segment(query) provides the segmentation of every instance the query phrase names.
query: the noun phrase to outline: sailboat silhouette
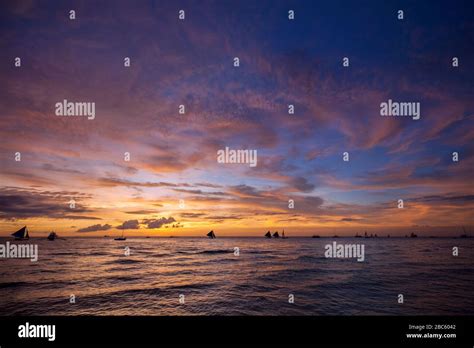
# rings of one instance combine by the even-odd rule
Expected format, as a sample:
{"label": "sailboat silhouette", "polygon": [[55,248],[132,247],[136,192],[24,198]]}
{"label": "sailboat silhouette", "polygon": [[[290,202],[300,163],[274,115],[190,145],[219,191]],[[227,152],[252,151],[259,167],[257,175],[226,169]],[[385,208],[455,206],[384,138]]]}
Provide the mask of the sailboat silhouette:
{"label": "sailboat silhouette", "polygon": [[121,237],[118,237],[113,240],[119,241],[123,241],[126,240],[126,236],[125,238],[124,235],[123,230],[122,233]]}
{"label": "sailboat silhouette", "polygon": [[51,241],[53,241],[58,238],[58,236],[55,232],[51,232],[48,236],[47,239]]}
{"label": "sailboat silhouette", "polygon": [[27,240],[29,239],[29,235],[28,231],[27,226],[24,226],[24,227],[15,232],[16,233],[11,234],[14,238],[16,240]]}

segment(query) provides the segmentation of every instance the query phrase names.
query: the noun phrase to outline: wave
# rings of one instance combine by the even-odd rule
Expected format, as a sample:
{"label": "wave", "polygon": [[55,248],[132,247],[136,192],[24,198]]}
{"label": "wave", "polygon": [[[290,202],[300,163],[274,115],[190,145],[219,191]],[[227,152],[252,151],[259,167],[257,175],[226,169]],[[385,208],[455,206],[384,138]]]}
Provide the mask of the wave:
{"label": "wave", "polygon": [[85,303],[90,302],[102,304],[106,302],[109,304],[119,300],[122,301],[123,297],[131,296],[135,299],[140,298],[145,298],[141,296],[175,296],[178,291],[183,290],[187,290],[189,292],[207,289],[218,286],[218,283],[188,283],[188,284],[165,286],[156,286],[148,288],[132,288],[108,291],[98,294],[92,294],[81,296],[81,302]]}
{"label": "wave", "polygon": [[127,259],[120,259],[111,261],[103,263],[109,265],[120,264],[134,264],[141,263],[145,262],[141,260]]}
{"label": "wave", "polygon": [[172,290],[189,289],[194,290],[205,289],[215,287],[219,285],[218,281],[213,283],[193,283],[183,284],[171,286],[166,287],[164,290]]}
{"label": "wave", "polygon": [[146,256],[157,257],[165,257],[172,256],[172,254],[170,253],[143,253],[148,255]]}
{"label": "wave", "polygon": [[74,252],[56,252],[49,255],[50,256],[78,256],[81,254]]}
{"label": "wave", "polygon": [[220,249],[216,250],[206,250],[195,253],[197,254],[220,254],[233,253],[233,250],[223,249]]}
{"label": "wave", "polygon": [[232,253],[234,252],[233,249],[215,249],[217,250],[212,250],[194,251],[178,251],[174,254],[198,255],[201,254],[219,254]]}
{"label": "wave", "polygon": [[324,260],[326,258],[321,256],[319,256],[303,255],[296,258],[297,261],[301,261],[305,262],[316,261]]}
{"label": "wave", "polygon": [[14,288],[24,286],[32,285],[32,283],[24,282],[18,281],[20,282],[10,282],[0,283],[0,289],[9,288]]}
{"label": "wave", "polygon": [[94,252],[90,253],[80,254],[80,256],[104,256],[111,255],[111,254],[104,252]]}
{"label": "wave", "polygon": [[246,250],[245,253],[250,254],[272,254],[275,252],[272,250]]}
{"label": "wave", "polygon": [[110,281],[114,281],[125,282],[130,281],[141,280],[145,279],[143,277],[125,276],[112,276],[105,278]]}

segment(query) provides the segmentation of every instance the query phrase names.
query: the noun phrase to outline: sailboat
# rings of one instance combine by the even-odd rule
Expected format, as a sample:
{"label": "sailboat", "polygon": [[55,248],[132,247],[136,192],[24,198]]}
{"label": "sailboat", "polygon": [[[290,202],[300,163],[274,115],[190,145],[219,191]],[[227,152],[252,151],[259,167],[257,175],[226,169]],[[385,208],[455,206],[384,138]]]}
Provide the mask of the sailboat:
{"label": "sailboat", "polygon": [[48,236],[47,239],[51,241],[54,241],[57,237],[58,239],[58,235],[55,232],[51,232]]}
{"label": "sailboat", "polygon": [[14,238],[16,240],[28,240],[29,238],[28,230],[26,226],[24,226],[24,227],[20,229],[16,232],[12,234],[11,234]]}
{"label": "sailboat", "polygon": [[271,238],[271,233],[269,230],[265,235],[266,238]]}
{"label": "sailboat", "polygon": [[282,239],[286,239],[289,238],[285,236],[285,233],[283,229],[282,235]]}
{"label": "sailboat", "polygon": [[126,240],[126,236],[125,238],[122,230],[122,236],[120,237],[115,238],[114,240],[118,241],[122,241]]}
{"label": "sailboat", "polygon": [[207,234],[208,238],[213,239],[217,238],[216,237],[216,236],[213,230],[212,230]]}
{"label": "sailboat", "polygon": [[273,238],[279,238],[280,237],[277,230],[273,235]]}

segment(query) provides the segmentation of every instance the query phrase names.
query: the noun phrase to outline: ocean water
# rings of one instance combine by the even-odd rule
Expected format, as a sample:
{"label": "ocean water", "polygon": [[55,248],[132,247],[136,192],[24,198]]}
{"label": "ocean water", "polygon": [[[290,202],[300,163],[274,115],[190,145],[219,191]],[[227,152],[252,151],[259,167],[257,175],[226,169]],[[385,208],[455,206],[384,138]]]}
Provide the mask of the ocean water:
{"label": "ocean water", "polygon": [[[106,238],[69,238],[52,242],[42,239],[30,239],[28,243],[38,243],[39,259],[37,263],[26,259],[0,259],[0,315],[446,315],[474,314],[474,239],[382,238],[375,239],[345,238],[291,238],[287,239],[241,238],[219,238],[212,240],[201,238],[128,238],[125,242]],[[354,259],[328,259],[324,257],[325,245],[334,242],[341,243],[361,243],[365,245],[365,262],[358,262]],[[459,247],[459,257],[452,256],[453,245]],[[397,303],[397,294],[404,294],[404,304]],[[294,304],[288,303],[288,294],[294,294]],[[70,304],[70,294],[75,294],[76,303]],[[234,256],[234,247],[239,247],[240,255]],[[185,295],[183,304],[178,303],[180,294]],[[130,256],[125,256],[124,249],[130,247]]]}

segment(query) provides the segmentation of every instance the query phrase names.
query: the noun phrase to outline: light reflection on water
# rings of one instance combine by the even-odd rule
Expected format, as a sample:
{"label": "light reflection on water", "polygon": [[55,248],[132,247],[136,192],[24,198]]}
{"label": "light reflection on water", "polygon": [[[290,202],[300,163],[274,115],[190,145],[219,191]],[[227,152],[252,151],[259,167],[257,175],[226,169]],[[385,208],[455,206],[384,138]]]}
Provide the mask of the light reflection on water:
{"label": "light reflection on water", "polygon": [[[474,299],[472,288],[474,281],[474,239],[417,239],[293,238],[278,240],[258,238],[220,238],[212,240],[201,238],[131,238],[121,242],[103,238],[70,238],[52,242],[42,239],[30,239],[29,243],[39,243],[39,262],[33,263],[28,260],[0,259],[0,315],[368,315],[372,314],[393,315],[450,315],[474,314]],[[365,243],[365,262],[358,262],[354,259],[324,259],[324,246],[334,240],[340,243]],[[460,256],[452,256],[452,246],[460,247]],[[397,304],[397,295],[404,294],[405,304]],[[289,304],[287,298],[290,293],[295,295],[295,304]],[[179,305],[179,294],[185,294],[185,305]],[[76,295],[76,304],[69,304],[70,294]],[[124,256],[125,245],[131,249],[131,256]],[[234,247],[240,248],[240,256],[234,256]]]}

